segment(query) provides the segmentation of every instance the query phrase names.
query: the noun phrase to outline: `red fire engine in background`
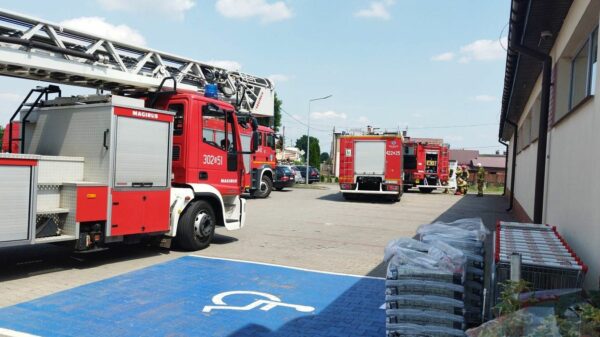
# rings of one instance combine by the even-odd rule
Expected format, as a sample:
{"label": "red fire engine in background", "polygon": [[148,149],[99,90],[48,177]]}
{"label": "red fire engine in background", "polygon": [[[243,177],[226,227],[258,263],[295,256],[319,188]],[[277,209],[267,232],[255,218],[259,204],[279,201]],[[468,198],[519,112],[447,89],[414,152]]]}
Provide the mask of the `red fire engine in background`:
{"label": "red fire engine in background", "polygon": [[436,189],[447,188],[449,176],[449,145],[443,143],[442,139],[424,139],[405,137],[403,153],[403,162],[404,174],[403,178],[404,186],[404,191],[415,187],[424,193],[429,193]]}
{"label": "red fire engine in background", "polygon": [[[272,115],[274,91],[269,80],[226,70],[207,64],[152,50],[105,39],[18,14],[0,10],[0,65],[0,75],[93,88],[112,93],[62,98],[60,87],[53,85],[32,89],[12,116],[5,134],[6,153],[0,154],[0,247],[60,242],[71,243],[77,251],[98,250],[113,242],[136,242],[142,239],[157,238],[168,244],[173,237],[182,249],[195,250],[208,246],[218,225],[233,230],[244,227],[246,202],[239,196],[246,185],[243,155],[253,153],[259,145],[258,125],[253,115]],[[238,118],[243,115],[250,116],[249,151],[243,151],[241,125]]]}
{"label": "red fire engine in background", "polygon": [[[246,172],[245,181],[245,189],[251,196],[259,198],[267,198],[273,190],[273,182],[275,178],[275,169],[277,164],[275,147],[276,135],[273,129],[265,126],[259,125],[257,130],[258,132],[258,146],[256,150],[253,154],[244,154],[244,164]],[[249,125],[241,129],[242,137],[242,145],[245,151],[249,150],[250,141],[252,136],[252,130]]]}
{"label": "red fire engine in background", "polygon": [[402,193],[402,183],[403,137],[398,134],[369,134],[367,135],[346,135],[340,136],[339,171],[339,182],[341,193],[345,199],[353,199],[360,195],[378,195],[385,196],[395,201],[399,201]]}

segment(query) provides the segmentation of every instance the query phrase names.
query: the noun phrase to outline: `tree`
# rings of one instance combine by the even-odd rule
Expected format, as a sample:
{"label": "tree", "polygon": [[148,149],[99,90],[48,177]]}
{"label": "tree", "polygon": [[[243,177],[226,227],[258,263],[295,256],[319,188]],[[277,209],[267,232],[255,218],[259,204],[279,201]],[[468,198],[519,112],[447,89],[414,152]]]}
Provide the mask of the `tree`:
{"label": "tree", "polygon": [[281,111],[282,101],[278,98],[275,92],[274,103],[274,117],[258,117],[257,120],[259,124],[265,126],[273,128],[275,132],[278,132],[281,125]]}
{"label": "tree", "polygon": [[[319,141],[317,138],[310,136],[310,156],[309,161],[310,165],[315,167],[319,167],[320,159],[320,148]],[[304,135],[296,141],[296,147],[300,149],[305,152],[304,159],[306,162],[307,144],[307,137],[308,136]]]}
{"label": "tree", "polygon": [[275,92],[274,101],[274,115],[273,120],[274,132],[278,132],[281,125],[281,118],[282,118],[281,114],[282,100],[279,99],[276,93]]}
{"label": "tree", "polygon": [[320,157],[320,161],[323,162],[328,162],[330,160],[330,156],[329,153],[325,152],[321,153]]}

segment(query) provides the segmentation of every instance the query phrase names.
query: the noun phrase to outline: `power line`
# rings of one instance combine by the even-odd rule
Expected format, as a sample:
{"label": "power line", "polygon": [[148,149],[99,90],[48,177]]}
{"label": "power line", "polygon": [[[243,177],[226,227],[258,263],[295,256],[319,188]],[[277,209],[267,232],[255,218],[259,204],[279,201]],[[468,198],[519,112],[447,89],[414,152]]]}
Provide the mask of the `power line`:
{"label": "power line", "polygon": [[[303,122],[292,115],[286,111],[284,110],[286,109],[281,108],[281,112],[282,111],[291,118],[295,121],[304,126],[309,127],[309,125]],[[327,130],[316,128],[312,126],[310,126],[310,128],[316,131],[323,132],[331,133],[331,130]]]}
{"label": "power line", "polygon": [[415,127],[408,127],[409,131],[411,129],[434,129],[453,128],[463,128],[474,127],[485,126],[498,125],[498,123],[484,123],[482,124],[478,124],[458,125],[438,126]]}

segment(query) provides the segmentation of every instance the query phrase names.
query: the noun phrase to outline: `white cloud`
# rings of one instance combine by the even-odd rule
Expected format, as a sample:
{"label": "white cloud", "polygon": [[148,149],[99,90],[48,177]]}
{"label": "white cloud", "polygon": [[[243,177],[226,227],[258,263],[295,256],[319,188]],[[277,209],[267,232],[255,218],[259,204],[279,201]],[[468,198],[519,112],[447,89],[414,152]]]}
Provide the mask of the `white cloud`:
{"label": "white cloud", "polygon": [[371,122],[370,119],[364,116],[360,116],[357,120],[358,123],[365,124],[369,124]]}
{"label": "white cloud", "polygon": [[507,44],[507,38],[503,37],[501,41],[497,40],[486,40],[488,39],[477,40],[460,48],[460,54],[462,55],[458,62],[467,63],[472,60],[481,61],[500,60],[506,58],[506,52],[502,46]]}
{"label": "white cloud", "polygon": [[289,76],[282,74],[272,74],[267,77],[269,80],[275,84],[285,82],[287,82],[290,78]]}
{"label": "white cloud", "polygon": [[312,112],[311,114],[311,118],[318,120],[323,119],[341,119],[345,120],[348,116],[346,114],[342,112],[338,112],[330,110],[326,111],[320,112]]}
{"label": "white cloud", "polygon": [[476,101],[481,102],[489,102],[496,101],[497,99],[497,97],[491,95],[481,94],[483,95],[478,95],[472,98]]}
{"label": "white cloud", "polygon": [[450,61],[454,59],[455,54],[452,52],[446,52],[441,54],[431,57],[432,62],[433,61]]}
{"label": "white cloud", "polygon": [[391,14],[389,12],[390,7],[395,3],[395,0],[385,0],[381,1],[372,1],[369,7],[358,11],[353,14],[357,17],[378,19],[384,20],[388,20],[391,18]]}
{"label": "white cloud", "polygon": [[140,11],[145,12],[152,12],[181,20],[184,16],[185,12],[189,10],[195,6],[195,0],[171,0],[167,1],[163,0],[131,0],[127,1],[119,0],[96,0],[105,10],[124,11],[140,13]]}
{"label": "white cloud", "polygon": [[65,20],[59,23],[59,25],[96,35],[102,36],[108,39],[127,43],[135,45],[145,45],[146,43],[145,38],[136,30],[124,24],[116,25],[106,22],[105,18],[99,17],[81,17],[67,20]]}
{"label": "white cloud", "polygon": [[245,18],[258,17],[262,23],[267,23],[285,20],[291,18],[293,15],[292,11],[284,1],[277,1],[270,3],[265,0],[217,0],[215,6],[217,11],[222,15],[228,18],[241,19]]}
{"label": "white cloud", "polygon": [[205,63],[228,70],[233,71],[240,71],[242,67],[242,66],[239,62],[230,60],[208,60],[210,61],[205,61]]}
{"label": "white cloud", "polygon": [[506,57],[506,52],[503,47],[507,44],[507,37],[504,37],[498,40],[481,39],[460,47],[458,52],[447,52],[431,57],[431,61],[450,61],[456,59],[460,63],[468,63],[472,61],[488,61],[501,60]]}

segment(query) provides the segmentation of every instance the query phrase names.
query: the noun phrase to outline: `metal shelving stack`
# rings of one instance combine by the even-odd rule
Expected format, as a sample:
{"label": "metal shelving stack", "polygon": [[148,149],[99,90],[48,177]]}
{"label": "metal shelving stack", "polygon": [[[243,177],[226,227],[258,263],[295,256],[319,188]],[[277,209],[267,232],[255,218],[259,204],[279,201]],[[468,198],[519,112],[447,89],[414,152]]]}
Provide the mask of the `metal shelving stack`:
{"label": "metal shelving stack", "polygon": [[558,232],[555,226],[509,222],[498,222],[496,230],[495,245],[495,281],[495,294],[497,298],[500,292],[499,284],[510,279],[510,258],[513,253],[521,254],[521,278],[531,283],[532,290],[537,290],[567,288],[581,288],[588,268],[575,253],[564,239]]}

